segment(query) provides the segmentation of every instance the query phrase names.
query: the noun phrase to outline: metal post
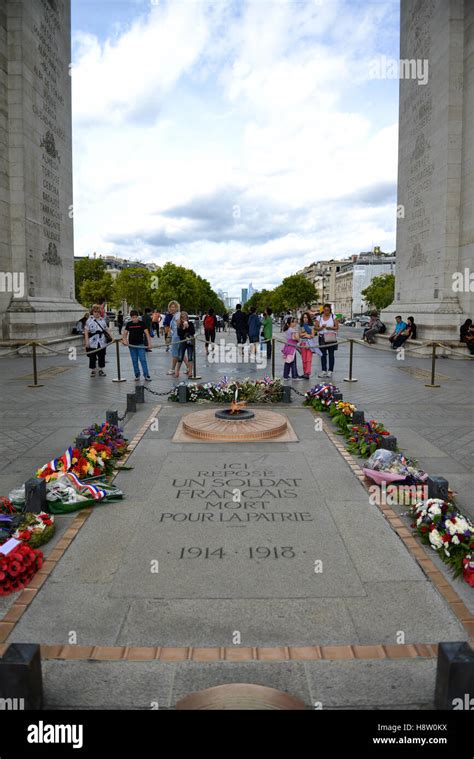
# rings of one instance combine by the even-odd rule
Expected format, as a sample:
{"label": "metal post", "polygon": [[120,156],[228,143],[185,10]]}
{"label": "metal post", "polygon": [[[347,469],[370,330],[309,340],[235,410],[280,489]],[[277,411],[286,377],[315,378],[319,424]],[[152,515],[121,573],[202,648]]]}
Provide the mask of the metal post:
{"label": "metal post", "polygon": [[388,436],[383,436],[380,444],[380,448],[391,451],[397,451],[397,438],[392,435],[386,435]]}
{"label": "metal post", "polygon": [[145,403],[144,390],[144,386],[142,385],[137,385],[135,388],[136,402],[142,404],[140,403]]}
{"label": "metal post", "polygon": [[79,449],[80,450],[87,448],[91,445],[92,437],[93,436],[89,435],[82,434],[78,436],[77,437],[75,441],[75,447]]}
{"label": "metal post", "polygon": [[117,383],[126,381],[126,379],[122,378],[121,377],[120,353],[119,345],[120,341],[116,339],[116,351],[117,371],[118,377],[112,380],[112,382],[117,382]]}
{"label": "metal post", "polygon": [[126,395],[127,407],[127,412],[136,412],[137,408],[136,409],[136,404],[137,400],[135,392],[134,393],[128,394]]}
{"label": "metal post", "polygon": [[449,483],[447,479],[441,476],[432,475],[427,478],[425,482],[427,486],[428,492],[428,498],[433,498],[447,500],[449,496]]}
{"label": "metal post", "polygon": [[435,378],[436,360],[437,356],[436,355],[436,350],[437,344],[433,341],[432,348],[432,356],[431,379],[431,384],[425,384],[426,387],[437,388],[441,386],[435,383]]}
{"label": "metal post", "polygon": [[118,417],[118,411],[114,410],[107,410],[106,413],[106,422],[111,425],[116,426],[118,426],[119,422]]}
{"label": "metal post", "polygon": [[41,710],[43,706],[43,691],[40,646],[36,644],[12,643],[0,659],[0,700],[4,703],[3,708],[15,710]]}
{"label": "metal post", "polygon": [[349,339],[350,346],[349,367],[349,376],[348,378],[344,378],[344,381],[350,382],[354,382],[358,381],[355,377],[354,379],[352,375],[353,361],[353,339]]}
{"label": "metal post", "polygon": [[289,386],[283,386],[282,389],[282,402],[285,403],[291,403],[292,401],[291,396],[292,388]]}
{"label": "metal post", "polygon": [[472,684],[474,680],[474,652],[467,642],[439,642],[434,703],[436,709],[447,710],[472,710],[473,701],[472,696]]}
{"label": "metal post", "polygon": [[37,345],[34,341],[32,344],[33,372],[34,378],[34,384],[27,385],[31,388],[38,387],[43,387],[43,384],[38,383],[37,364],[37,356],[36,349]]}
{"label": "metal post", "polygon": [[362,410],[355,410],[353,413],[352,419],[352,423],[355,425],[363,425],[365,422],[365,418],[364,411]]}
{"label": "metal post", "polygon": [[276,339],[272,337],[272,378],[275,379],[275,353]]}
{"label": "metal post", "polygon": [[194,354],[193,358],[194,358],[193,364],[194,370],[193,376],[189,377],[189,375],[188,374],[188,379],[197,380],[202,379],[200,378],[202,377],[197,374],[197,340],[195,335],[193,339]]}
{"label": "metal post", "polygon": [[33,477],[25,482],[25,510],[34,513],[38,513],[46,510],[47,503],[46,490],[46,482],[44,479]]}

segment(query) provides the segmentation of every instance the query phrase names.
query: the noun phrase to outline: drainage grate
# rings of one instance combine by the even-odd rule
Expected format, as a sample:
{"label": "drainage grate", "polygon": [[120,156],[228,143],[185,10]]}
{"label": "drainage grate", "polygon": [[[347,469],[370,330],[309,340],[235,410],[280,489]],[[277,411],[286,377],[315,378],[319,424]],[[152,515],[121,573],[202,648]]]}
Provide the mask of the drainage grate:
{"label": "drainage grate", "polygon": [[[431,370],[424,369],[416,367],[404,366],[398,366],[397,368],[407,373],[416,378],[426,380],[431,380]],[[436,370],[436,379],[439,379],[449,381],[456,381],[456,379],[450,376],[442,374]]]}
{"label": "drainage grate", "polygon": [[[58,375],[68,371],[74,367],[70,366],[57,366],[53,367],[47,368],[38,371],[38,378],[47,379],[53,378]],[[34,375],[32,374],[19,377],[16,379],[25,380],[34,380]]]}

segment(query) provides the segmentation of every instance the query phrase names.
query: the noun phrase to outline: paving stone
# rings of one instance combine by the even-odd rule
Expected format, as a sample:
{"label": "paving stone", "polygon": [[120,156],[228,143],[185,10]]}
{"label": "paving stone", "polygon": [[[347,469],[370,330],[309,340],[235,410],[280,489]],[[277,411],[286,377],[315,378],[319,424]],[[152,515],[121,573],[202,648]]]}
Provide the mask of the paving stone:
{"label": "paving stone", "polygon": [[45,661],[42,665],[46,709],[68,708],[81,709],[148,709],[167,708],[169,704],[175,665],[156,661],[150,662],[121,662]]}
{"label": "paving stone", "polygon": [[[108,585],[91,584],[79,586],[54,582],[47,582],[36,595],[34,599],[11,634],[10,640],[14,642],[26,642],[48,644],[66,644],[73,642],[83,646],[100,644],[109,646],[114,644],[128,610],[128,602],[110,598]],[[76,634],[75,642],[68,639],[71,632]]]}
{"label": "paving stone", "polygon": [[412,704],[429,706],[433,705],[436,670],[436,660],[418,660],[395,661],[386,660],[326,661],[305,661],[304,665],[310,686],[311,702],[321,704],[323,709],[334,708],[383,708],[396,708],[396,704]]}
{"label": "paving stone", "polygon": [[[241,646],[277,646],[283,643],[294,646],[353,643],[357,638],[357,633],[343,601],[339,599],[319,601],[286,599],[282,600],[181,600],[159,601],[152,600],[133,601],[116,643],[126,646],[130,641],[139,646],[194,646],[199,645],[232,647],[236,650]],[[240,635],[240,646],[234,646],[234,636],[237,631]]]}
{"label": "paving stone", "polygon": [[442,640],[464,640],[468,637],[465,631],[443,599],[428,581],[399,581],[395,577],[393,582],[377,582],[363,583],[367,596],[356,600],[347,598],[346,603],[361,641],[368,643],[394,644],[398,642],[397,635],[401,630],[405,636],[404,643],[435,642]]}
{"label": "paving stone", "polygon": [[387,529],[387,523],[383,515],[378,509],[376,505],[367,504],[363,505],[345,501],[340,502],[329,500],[328,506],[342,536],[347,550],[363,582],[372,581],[393,581],[395,577],[397,582],[405,580],[422,581],[425,577],[416,562],[407,552],[403,544],[392,530]]}

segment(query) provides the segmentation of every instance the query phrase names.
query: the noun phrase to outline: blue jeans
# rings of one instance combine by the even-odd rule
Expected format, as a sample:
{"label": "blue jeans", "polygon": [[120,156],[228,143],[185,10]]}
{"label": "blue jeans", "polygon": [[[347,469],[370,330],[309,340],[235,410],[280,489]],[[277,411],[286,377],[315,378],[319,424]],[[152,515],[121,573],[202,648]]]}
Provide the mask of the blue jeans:
{"label": "blue jeans", "polygon": [[133,365],[135,377],[139,377],[140,373],[139,362],[142,368],[144,377],[150,376],[146,358],[145,345],[141,346],[129,346],[129,348]]}
{"label": "blue jeans", "polygon": [[335,355],[334,357],[335,351],[335,347],[331,347],[325,348],[324,347],[320,349],[322,353],[321,360],[322,371],[327,371],[327,364],[329,361],[329,371],[334,371]]}

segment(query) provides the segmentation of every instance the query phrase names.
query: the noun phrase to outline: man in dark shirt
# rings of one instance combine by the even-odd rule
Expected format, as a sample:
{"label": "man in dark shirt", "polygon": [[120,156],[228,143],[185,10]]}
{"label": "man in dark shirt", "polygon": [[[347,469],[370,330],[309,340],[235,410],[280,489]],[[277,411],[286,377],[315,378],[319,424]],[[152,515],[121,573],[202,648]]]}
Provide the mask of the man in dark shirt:
{"label": "man in dark shirt", "polygon": [[129,347],[136,381],[140,379],[140,368],[139,364],[141,364],[143,375],[146,381],[151,381],[146,356],[145,341],[150,351],[151,349],[151,339],[149,331],[139,317],[138,311],[132,310],[130,313],[131,320],[124,326],[124,334],[122,340],[125,345]]}
{"label": "man in dark shirt", "polygon": [[245,344],[247,340],[248,332],[248,321],[247,316],[242,310],[242,304],[237,304],[235,313],[232,316],[231,321],[231,325],[236,331],[237,344]]}

